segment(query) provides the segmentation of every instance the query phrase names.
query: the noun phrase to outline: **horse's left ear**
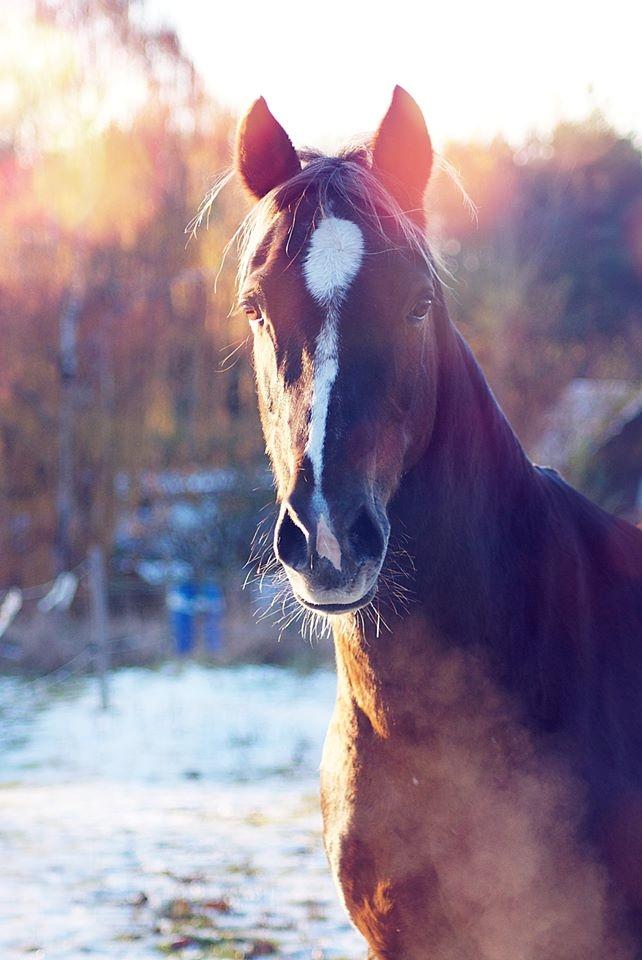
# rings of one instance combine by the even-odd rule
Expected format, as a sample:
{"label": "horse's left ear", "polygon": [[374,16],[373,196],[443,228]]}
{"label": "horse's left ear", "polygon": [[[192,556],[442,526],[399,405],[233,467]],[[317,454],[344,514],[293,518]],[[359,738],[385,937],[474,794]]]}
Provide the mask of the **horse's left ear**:
{"label": "horse's left ear", "polygon": [[422,225],[424,221],[423,196],[431,173],[433,155],[432,146],[423,115],[417,103],[402,87],[396,85],[390,106],[373,139],[373,170],[406,213]]}
{"label": "horse's left ear", "polygon": [[301,170],[301,164],[296,152],[286,132],[271,113],[264,98],[261,97],[255,101],[239,124],[237,135],[235,157],[236,168],[244,184],[256,200],[260,199],[271,190],[285,182]]}

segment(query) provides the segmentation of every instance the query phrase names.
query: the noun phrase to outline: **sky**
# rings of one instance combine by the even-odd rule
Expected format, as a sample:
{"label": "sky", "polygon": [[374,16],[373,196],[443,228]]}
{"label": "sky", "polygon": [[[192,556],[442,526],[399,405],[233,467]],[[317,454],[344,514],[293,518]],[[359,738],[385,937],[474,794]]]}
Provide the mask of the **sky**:
{"label": "sky", "polygon": [[226,106],[241,112],[259,95],[265,96],[273,112],[284,125],[296,144],[333,148],[349,137],[373,130],[384,113],[396,82],[407,88],[423,108],[433,140],[439,146],[452,139],[489,139],[499,132],[515,143],[530,131],[547,132],[559,119],[577,119],[600,107],[619,130],[642,139],[642,9],[636,0],[611,0],[607,3],[549,0],[528,4],[498,0],[441,0],[440,4],[416,0],[390,0],[385,4],[335,0],[258,2],[249,0],[146,0],[146,19],[155,24],[173,25],[212,93]]}

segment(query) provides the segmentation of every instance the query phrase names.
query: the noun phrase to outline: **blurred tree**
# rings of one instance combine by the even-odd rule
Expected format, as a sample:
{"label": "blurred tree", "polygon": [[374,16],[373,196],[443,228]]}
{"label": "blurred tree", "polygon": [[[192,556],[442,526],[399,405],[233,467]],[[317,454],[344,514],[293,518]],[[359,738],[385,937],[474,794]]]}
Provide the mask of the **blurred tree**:
{"label": "blurred tree", "polygon": [[218,207],[215,228],[187,246],[181,238],[214,173],[228,163],[232,118],[209,99],[174,34],[147,30],[136,12],[141,5],[114,0],[38,0],[31,14],[10,28],[12,52],[2,66],[7,108],[0,118],[0,184],[4,214],[0,232],[0,330],[5,348],[0,356],[0,582],[38,580],[82,558],[89,540],[108,538],[112,522],[114,473],[198,462],[257,461],[261,456],[249,371],[243,367],[235,410],[228,403],[229,381],[217,374],[222,349],[237,335],[236,321],[226,318],[232,296],[230,269],[221,276],[219,299],[211,291],[224,245],[237,224],[239,198],[231,196]]}
{"label": "blurred tree", "polygon": [[596,114],[582,123],[561,123],[547,140],[531,138],[516,153],[501,139],[489,144],[454,145],[448,152],[477,207],[477,219],[467,217],[454,183],[442,175],[436,183],[433,198],[433,221],[448,268],[454,275],[452,311],[476,351],[500,399],[526,444],[537,436],[542,415],[565,383],[577,376],[639,379],[642,360],[642,165],[639,151]]}

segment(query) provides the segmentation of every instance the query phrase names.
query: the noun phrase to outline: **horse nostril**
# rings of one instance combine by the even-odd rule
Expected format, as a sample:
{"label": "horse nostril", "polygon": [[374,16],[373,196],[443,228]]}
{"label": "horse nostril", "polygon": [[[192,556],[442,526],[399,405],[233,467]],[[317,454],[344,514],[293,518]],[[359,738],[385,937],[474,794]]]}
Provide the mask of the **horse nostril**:
{"label": "horse nostril", "polygon": [[300,569],[306,566],[308,549],[306,536],[303,531],[293,520],[288,509],[286,510],[281,519],[275,542],[277,557],[285,565],[295,569]]}
{"label": "horse nostril", "polygon": [[382,555],[384,548],[384,540],[380,529],[368,511],[364,506],[357,516],[348,533],[348,539],[356,562],[364,562],[368,560],[378,560]]}

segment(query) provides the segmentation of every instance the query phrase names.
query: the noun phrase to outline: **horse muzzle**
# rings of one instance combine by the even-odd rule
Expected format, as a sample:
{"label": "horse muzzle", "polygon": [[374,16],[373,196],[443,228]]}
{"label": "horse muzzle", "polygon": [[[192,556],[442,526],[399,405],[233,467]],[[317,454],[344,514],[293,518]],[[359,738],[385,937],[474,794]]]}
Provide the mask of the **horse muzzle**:
{"label": "horse muzzle", "polygon": [[321,497],[298,501],[292,496],[282,507],[275,531],[274,545],[276,555],[287,573],[295,597],[303,605],[314,612],[337,615],[354,611],[370,603],[376,593],[377,581],[387,549],[389,526],[385,512],[371,502],[361,501],[358,506],[340,513],[336,510],[332,511]]}

